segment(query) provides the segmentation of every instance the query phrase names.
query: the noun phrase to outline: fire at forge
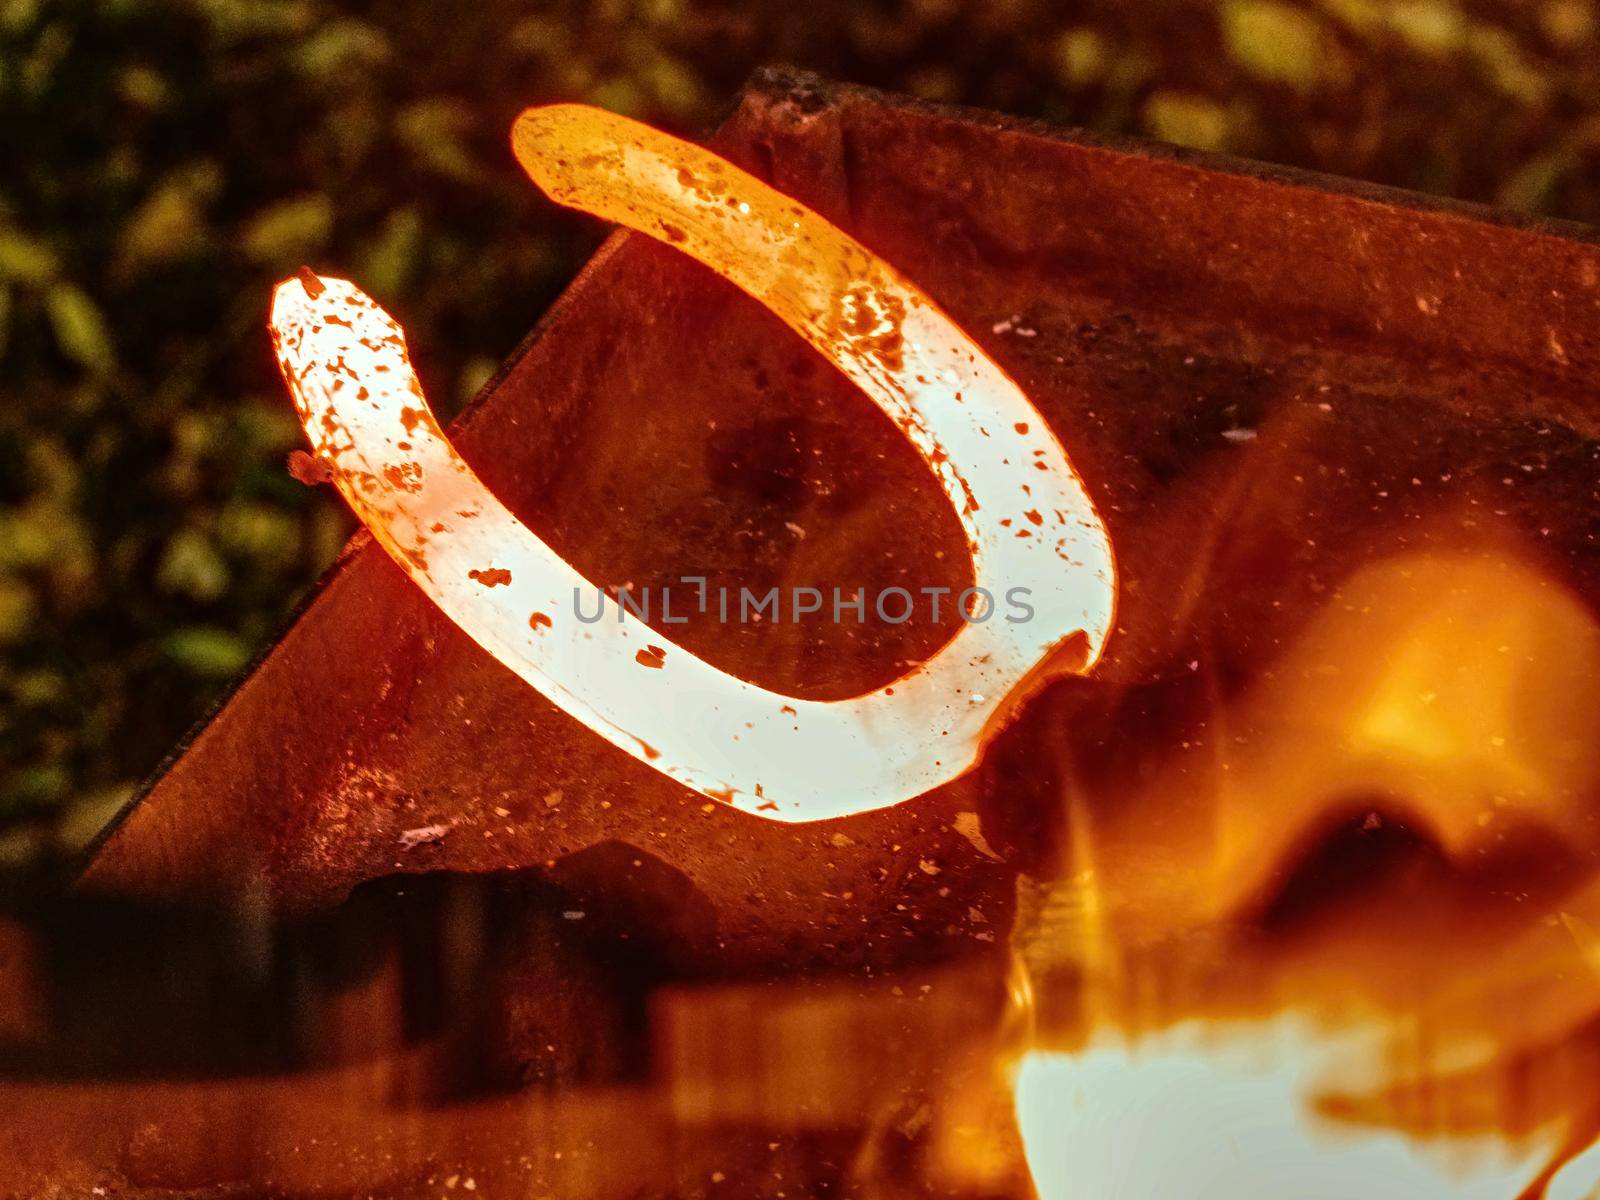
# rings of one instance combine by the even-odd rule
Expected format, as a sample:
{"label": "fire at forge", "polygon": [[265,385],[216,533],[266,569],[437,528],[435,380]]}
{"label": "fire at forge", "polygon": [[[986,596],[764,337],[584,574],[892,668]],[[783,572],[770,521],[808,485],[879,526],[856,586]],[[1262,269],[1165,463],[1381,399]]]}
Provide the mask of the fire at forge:
{"label": "fire at forge", "polygon": [[336,490],[362,527],[283,633],[149,783],[101,830],[65,883],[0,920],[0,1197],[646,1200],[1598,1200],[1600,1185],[1600,243],[1593,231],[1304,173],[915,102],[776,68],[757,74],[705,146],[579,103],[527,108],[505,153],[547,199],[621,226],[448,430],[424,397],[428,347],[406,336],[407,309],[349,264],[311,262],[259,301],[303,444],[295,477]]}

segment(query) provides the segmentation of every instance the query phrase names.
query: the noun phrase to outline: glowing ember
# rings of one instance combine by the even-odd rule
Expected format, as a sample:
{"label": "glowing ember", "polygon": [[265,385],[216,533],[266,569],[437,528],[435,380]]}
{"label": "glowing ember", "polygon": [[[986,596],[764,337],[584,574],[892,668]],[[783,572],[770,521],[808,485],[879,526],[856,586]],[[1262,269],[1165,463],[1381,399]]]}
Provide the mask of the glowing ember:
{"label": "glowing ember", "polygon": [[1039,1200],[1233,1200],[1238,1197],[1293,1197],[1297,1200],[1445,1200],[1512,1200],[1536,1179],[1558,1144],[1553,1133],[1531,1146],[1508,1148],[1499,1138],[1416,1140],[1394,1130],[1348,1126],[1317,1117],[1317,1095],[1329,1070],[1348,1071],[1345,1046],[1282,1022],[1245,1030],[1182,1028],[1137,1049],[1109,1042],[1073,1056],[1033,1052],[1020,1064],[1017,1082],[1018,1119]]}
{"label": "glowing ember", "polygon": [[491,495],[451,446],[423,400],[397,324],[352,283],[305,274],[278,287],[271,320],[280,362],[317,455],[372,534],[442,610],[501,662],[611,743],[707,796],[776,820],[807,821],[890,806],[953,779],[971,767],[987,730],[1015,704],[1014,693],[1057,672],[1087,670],[1097,660],[1110,627],[1114,598],[1113,566],[1107,534],[1060,444],[1015,384],[924,294],[861,245],[808,209],[704,150],[597,109],[560,106],[524,112],[512,137],[521,164],[552,197],[657,237],[705,263],[765,304],[857,384],[894,420],[934,472],[968,535],[976,586],[996,595],[1026,587],[1032,620],[969,622],[933,657],[883,689],[842,701],[810,701],[775,693],[714,668],[608,601],[602,621],[575,620],[575,594],[593,587]]}
{"label": "glowing ember", "polygon": [[1545,1190],[1544,1200],[1600,1200],[1600,1142],[1563,1165],[1552,1177]]}
{"label": "glowing ember", "polygon": [[[1589,866],[1599,845],[1592,815],[1600,768],[1592,732],[1600,713],[1600,623],[1581,601],[1505,543],[1480,534],[1461,551],[1402,552],[1355,570],[1255,685],[1207,714],[1227,734],[1211,760],[1175,759],[1074,827],[1073,871],[1039,896],[1031,932],[1020,940],[1018,1011],[1033,1014],[1034,976],[1072,964],[1076,1025],[1055,1028],[1023,1057],[1016,1078],[1017,1119],[1041,1200],[1253,1196],[1593,1200],[1600,1195],[1600,1084],[1592,1038],[1600,1002],[1600,885]],[[1329,855],[1394,823],[1420,848],[1370,875]]]}

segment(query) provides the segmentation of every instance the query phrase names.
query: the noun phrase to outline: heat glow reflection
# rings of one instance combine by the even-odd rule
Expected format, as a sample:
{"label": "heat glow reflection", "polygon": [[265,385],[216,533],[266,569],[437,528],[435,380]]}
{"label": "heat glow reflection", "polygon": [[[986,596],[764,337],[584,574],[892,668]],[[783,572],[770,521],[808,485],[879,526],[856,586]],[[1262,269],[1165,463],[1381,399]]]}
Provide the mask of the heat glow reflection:
{"label": "heat glow reflection", "polygon": [[1554,1132],[1518,1148],[1493,1137],[1428,1141],[1391,1130],[1353,1127],[1318,1119],[1315,1110],[1323,1073],[1348,1067],[1338,1061],[1347,1048],[1283,1021],[1274,1027],[1181,1027],[1137,1046],[1107,1042],[1075,1055],[1030,1052],[1019,1065],[1016,1087],[1019,1124],[1039,1200],[1230,1200],[1289,1197],[1302,1200],[1515,1200],[1560,1145]]}
{"label": "heat glow reflection", "polygon": [[999,596],[1016,587],[1030,588],[1031,620],[966,623],[940,651],[885,687],[844,701],[810,701],[776,693],[718,670],[610,602],[600,621],[575,620],[575,594],[593,587],[491,495],[451,446],[424,401],[397,324],[352,283],[305,274],[278,286],[271,323],[282,369],[318,458],[373,535],[443,611],[501,662],[612,744],[709,797],[770,819],[807,822],[896,804],[957,777],[971,766],[986,735],[1024,691],[1059,673],[1089,670],[1104,647],[1114,605],[1113,565],[1107,533],[1057,439],[1013,381],[922,292],[863,246],[813,212],[707,151],[598,109],[558,106],[524,112],[513,131],[514,149],[529,174],[555,199],[643,231],[703,262],[771,309],[890,415],[933,472],[968,535],[975,585]]}
{"label": "heat glow reflection", "polygon": [[1075,795],[1070,872],[1037,892],[1019,942],[1018,1012],[1031,1020],[1049,979],[1071,999],[1055,1027],[1031,1035],[1014,1080],[1017,1119],[1040,1200],[1260,1197],[1595,1200],[1600,1175],[1600,791],[1600,622],[1581,598],[1500,534],[1455,549],[1399,552],[1357,568],[1250,686],[1216,704],[1197,734],[1102,808]]}

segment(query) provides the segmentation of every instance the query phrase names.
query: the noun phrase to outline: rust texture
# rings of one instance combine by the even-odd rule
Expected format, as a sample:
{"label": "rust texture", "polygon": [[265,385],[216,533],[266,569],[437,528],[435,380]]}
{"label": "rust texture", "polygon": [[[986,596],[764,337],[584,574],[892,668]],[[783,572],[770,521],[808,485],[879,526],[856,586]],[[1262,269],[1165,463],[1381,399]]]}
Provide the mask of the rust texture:
{"label": "rust texture", "polygon": [[[712,142],[718,150],[829,216],[924,287],[1016,378],[1069,448],[1111,530],[1123,578],[1119,628],[1094,680],[1058,682],[1025,711],[974,775],[896,809],[818,826],[778,827],[711,805],[602,743],[476,649],[371,545],[359,538],[282,640],[98,846],[80,881],[86,892],[161,901],[251,895],[290,915],[327,909],[363,882],[399,874],[536,869],[562,885],[648,905],[662,887],[689,897],[706,920],[685,925],[672,953],[709,973],[932,960],[988,948],[1007,915],[1014,872],[1050,856],[1064,757],[1108,771],[1136,755],[1140,736],[1203,702],[1194,689],[1251,676],[1328,588],[1379,545],[1422,536],[1422,515],[1479,501],[1532,538],[1560,576],[1591,593],[1599,583],[1586,510],[1599,414],[1590,391],[1600,365],[1600,251],[1584,234],[1351,184],[909,103],[783,71],[755,79]],[[498,495],[596,582],[658,586],[693,574],[732,584],[963,584],[960,531],[928,474],[886,419],[758,305],[680,255],[637,236],[611,240],[450,434]],[[804,696],[850,695],[936,648],[948,628],[732,627],[695,620],[672,635],[721,666]]]}

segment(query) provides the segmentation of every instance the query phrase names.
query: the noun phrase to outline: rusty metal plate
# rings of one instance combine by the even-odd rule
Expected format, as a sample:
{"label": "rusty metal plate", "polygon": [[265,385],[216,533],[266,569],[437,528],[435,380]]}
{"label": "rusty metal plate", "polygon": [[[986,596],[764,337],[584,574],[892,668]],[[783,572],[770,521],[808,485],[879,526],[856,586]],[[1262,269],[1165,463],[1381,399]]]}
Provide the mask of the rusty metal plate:
{"label": "rusty metal plate", "polygon": [[[1264,666],[1334,584],[1379,547],[1426,543],[1448,514],[1479,505],[1538,547],[1552,572],[1589,596],[1600,595],[1591,491],[1600,415],[1591,390],[1600,362],[1600,251],[1588,233],[1323,178],[924,105],[776,70],[754,80],[713,141],[721,152],[832,218],[927,289],[1021,384],[1067,446],[1111,528],[1123,579],[1118,631],[1095,678],[1061,683],[1035,702],[971,776],[895,809],[814,827],[774,825],[712,805],[616,752],[493,662],[437,612],[371,543],[358,539],[282,639],[99,844],[80,881],[89,892],[161,902],[251,895],[290,915],[330,907],[366,880],[411,873],[540,869],[560,885],[645,911],[704,914],[673,927],[684,967],[709,973],[882,965],[986,951],[1008,919],[1014,874],[1057,853],[1061,788],[1087,774],[1113,795],[1144,753]],[[695,574],[731,584],[937,585],[964,577],[956,523],[915,455],[876,410],[756,304],[675,252],[634,235],[611,240],[451,432],[465,456],[516,512],[597,583],[657,585]],[[937,648],[940,627],[728,626],[693,620],[672,635],[719,665],[804,695],[849,695]]]}

